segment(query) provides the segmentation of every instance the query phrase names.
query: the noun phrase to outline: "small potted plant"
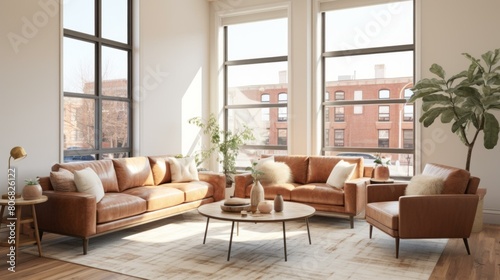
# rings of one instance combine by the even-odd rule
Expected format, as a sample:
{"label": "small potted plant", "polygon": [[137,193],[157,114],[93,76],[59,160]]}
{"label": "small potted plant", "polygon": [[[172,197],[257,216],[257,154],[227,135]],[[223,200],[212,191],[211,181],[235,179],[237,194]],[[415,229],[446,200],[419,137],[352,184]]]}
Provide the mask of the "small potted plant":
{"label": "small potted plant", "polygon": [[26,184],[24,187],[22,192],[22,196],[24,200],[32,200],[40,198],[42,195],[42,189],[39,183],[39,178],[31,179],[32,178],[24,180]]}
{"label": "small potted plant", "polygon": [[[215,115],[211,114],[208,120],[206,121],[199,117],[191,118],[188,122],[199,127],[205,135],[209,136],[210,141],[210,145],[208,148],[201,151],[194,157],[198,166],[207,159],[210,158],[213,153],[216,153],[218,162],[222,165],[223,172],[226,176],[226,187],[231,187],[233,180],[231,176],[236,172],[236,160],[239,153],[240,147],[248,141],[255,139],[252,131],[248,126],[244,125],[242,130],[232,131],[220,129],[218,121]],[[222,158],[218,157],[222,154]]]}
{"label": "small potted plant", "polygon": [[375,166],[374,168],[372,177],[376,180],[385,181],[389,180],[390,174],[390,173],[388,165],[390,165],[390,159],[383,158],[380,154],[377,154],[375,161],[374,159]]}

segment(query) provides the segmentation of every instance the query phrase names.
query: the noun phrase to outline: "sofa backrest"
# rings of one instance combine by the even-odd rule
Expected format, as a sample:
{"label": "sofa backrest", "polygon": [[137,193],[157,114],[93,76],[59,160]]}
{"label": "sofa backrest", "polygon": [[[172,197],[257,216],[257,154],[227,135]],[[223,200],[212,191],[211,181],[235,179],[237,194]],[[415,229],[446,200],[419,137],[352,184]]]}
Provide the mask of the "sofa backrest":
{"label": "sofa backrest", "polygon": [[363,159],[360,157],[350,157],[328,156],[310,156],[309,161],[307,181],[306,183],[325,183],[334,167],[337,163],[343,160],[352,164],[356,164],[352,179],[363,177],[363,169],[364,171]]}
{"label": "sofa backrest", "polygon": [[154,185],[153,175],[151,169],[148,157],[131,157],[129,158],[120,158],[112,160],[118,181],[118,185],[120,192],[134,187],[149,186]]}
{"label": "sofa backrest", "polygon": [[170,166],[168,158],[169,156],[163,155],[165,156],[148,156],[153,176],[154,184],[158,185],[171,182],[171,175]]}
{"label": "sofa backrest", "polygon": [[[434,163],[429,163],[425,165],[425,167],[421,174],[435,176],[442,178],[444,182],[442,194],[455,194],[476,193],[479,182],[479,177],[471,177],[476,179],[471,180],[470,174],[467,170]],[[471,183],[469,188],[469,182]]]}
{"label": "sofa backrest", "polygon": [[119,192],[117,177],[115,171],[112,160],[97,160],[93,161],[70,162],[66,163],[59,163],[52,166],[52,171],[58,171],[62,168],[66,169],[72,172],[83,169],[89,167],[94,170],[101,180],[104,188],[104,192]]}
{"label": "sofa backrest", "polygon": [[309,161],[309,156],[294,155],[286,156],[275,155],[274,158],[276,162],[284,162],[290,167],[293,179],[293,182],[303,184],[305,184],[307,180],[307,176]]}

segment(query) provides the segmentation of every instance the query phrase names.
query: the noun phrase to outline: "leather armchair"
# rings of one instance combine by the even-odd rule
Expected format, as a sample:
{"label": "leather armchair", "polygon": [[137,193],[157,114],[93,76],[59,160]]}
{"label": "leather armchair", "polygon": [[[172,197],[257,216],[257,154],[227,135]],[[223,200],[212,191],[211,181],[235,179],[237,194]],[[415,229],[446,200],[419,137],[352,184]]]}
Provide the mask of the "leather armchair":
{"label": "leather armchair", "polygon": [[[413,195],[405,196],[405,191],[407,184],[385,184],[367,185],[367,192],[366,221],[371,225],[369,234],[371,239],[374,226],[380,230],[395,238],[396,258],[399,258],[399,239],[458,238],[462,238],[469,256],[470,251],[467,239],[470,235],[472,228],[479,198],[476,193],[480,179],[472,176],[465,170],[437,164],[427,164],[422,174],[437,176],[443,178],[445,187],[442,194],[434,195]],[[461,185],[465,186],[462,188],[456,188]]]}

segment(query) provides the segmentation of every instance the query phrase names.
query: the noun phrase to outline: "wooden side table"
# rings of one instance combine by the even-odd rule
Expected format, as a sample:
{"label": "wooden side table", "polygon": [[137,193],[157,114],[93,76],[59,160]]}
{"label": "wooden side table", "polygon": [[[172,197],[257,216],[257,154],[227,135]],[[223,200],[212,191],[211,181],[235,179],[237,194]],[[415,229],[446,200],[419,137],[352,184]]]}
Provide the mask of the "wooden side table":
{"label": "wooden side table", "polygon": [[[0,243],[3,246],[14,247],[15,258],[16,262],[19,255],[18,250],[20,246],[31,244],[37,244],[40,258],[42,256],[42,252],[40,238],[38,228],[35,205],[47,201],[47,196],[43,196],[33,200],[25,200],[22,198],[18,198],[14,200],[0,199],[1,211],[0,209],[1,224],[5,224],[8,229],[6,237],[2,236]],[[26,224],[28,223],[33,223],[34,227],[34,232],[35,238],[25,235],[21,235],[20,231],[22,224]],[[29,217],[22,217],[22,208],[30,206],[32,215]],[[8,206],[15,206],[15,210],[13,212]],[[12,231],[16,232],[12,241]],[[6,217],[3,216],[7,213]]]}

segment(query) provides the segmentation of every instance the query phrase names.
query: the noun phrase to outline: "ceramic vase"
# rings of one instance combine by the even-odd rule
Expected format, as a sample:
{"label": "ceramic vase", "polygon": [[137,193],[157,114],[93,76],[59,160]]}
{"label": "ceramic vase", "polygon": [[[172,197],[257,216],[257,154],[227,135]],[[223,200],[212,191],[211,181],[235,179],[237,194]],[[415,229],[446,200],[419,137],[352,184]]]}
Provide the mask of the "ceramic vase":
{"label": "ceramic vase", "polygon": [[387,166],[383,166],[379,165],[380,166],[376,166],[373,172],[374,172],[374,174],[373,178],[377,180],[385,181],[389,179],[390,175],[389,169]]}
{"label": "ceramic vase", "polygon": [[32,200],[40,198],[42,195],[42,189],[40,185],[38,184],[36,185],[28,185],[24,186],[22,193],[22,196],[24,200]]}
{"label": "ceramic vase", "polygon": [[263,201],[264,201],[264,189],[263,187],[259,181],[256,181],[253,185],[250,194],[250,204],[252,213],[255,213],[260,202]]}
{"label": "ceramic vase", "polygon": [[283,208],[284,202],[283,198],[281,194],[277,194],[274,200],[274,208],[275,212],[279,212],[283,211]]}
{"label": "ceramic vase", "polygon": [[258,208],[259,212],[264,214],[268,214],[272,211],[273,207],[273,204],[271,202],[267,201],[263,200],[265,201],[262,201],[258,204]]}

